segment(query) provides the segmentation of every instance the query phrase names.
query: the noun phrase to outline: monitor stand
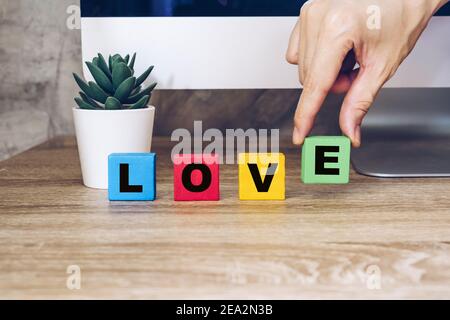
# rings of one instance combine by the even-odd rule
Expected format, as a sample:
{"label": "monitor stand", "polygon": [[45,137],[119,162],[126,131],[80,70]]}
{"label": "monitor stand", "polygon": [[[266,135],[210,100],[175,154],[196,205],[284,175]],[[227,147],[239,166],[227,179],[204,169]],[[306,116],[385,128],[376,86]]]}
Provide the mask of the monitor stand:
{"label": "monitor stand", "polygon": [[450,177],[450,88],[440,89],[425,88],[421,89],[383,89],[365,120],[362,130],[363,146],[352,152],[352,163],[355,170],[360,174],[377,177]]}

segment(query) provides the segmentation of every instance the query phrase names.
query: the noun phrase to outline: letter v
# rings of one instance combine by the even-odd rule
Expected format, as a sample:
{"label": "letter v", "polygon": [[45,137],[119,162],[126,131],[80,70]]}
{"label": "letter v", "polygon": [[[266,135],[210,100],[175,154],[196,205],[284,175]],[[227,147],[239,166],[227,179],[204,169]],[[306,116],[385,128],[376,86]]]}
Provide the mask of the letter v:
{"label": "letter v", "polygon": [[263,182],[261,176],[261,175],[257,164],[252,164],[248,163],[248,167],[251,173],[254,182],[258,192],[268,192],[270,188],[272,182],[278,166],[278,164],[274,164],[270,163],[267,169],[267,172]]}

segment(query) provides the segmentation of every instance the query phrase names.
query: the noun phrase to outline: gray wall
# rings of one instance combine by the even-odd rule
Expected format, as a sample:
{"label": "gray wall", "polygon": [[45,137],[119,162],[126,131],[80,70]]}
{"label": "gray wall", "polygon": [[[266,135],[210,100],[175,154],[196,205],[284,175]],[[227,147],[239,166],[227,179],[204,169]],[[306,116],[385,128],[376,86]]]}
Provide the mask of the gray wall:
{"label": "gray wall", "polygon": [[53,136],[73,133],[71,114],[72,101],[76,88],[71,77],[71,71],[77,71],[81,70],[80,59],[80,30],[70,30],[66,27],[67,7],[72,4],[78,4],[78,0],[0,0],[0,72],[1,76],[0,87],[0,158],[4,158],[44,141]]}
{"label": "gray wall", "polygon": [[[76,0],[0,0],[0,68],[1,72],[0,91],[0,159],[4,159],[57,135],[74,134],[71,111],[74,96],[78,90],[72,78],[72,72],[81,72],[81,51],[80,30],[69,30],[66,25],[68,15],[66,11],[69,5],[80,3]],[[299,94],[297,90],[251,90],[247,91],[164,91],[155,93],[152,102],[158,108],[154,135],[170,135],[173,130],[180,127],[191,129],[194,120],[204,120],[204,128],[282,128],[282,133],[288,136],[291,132],[292,118]],[[327,103],[331,106],[325,108],[326,119],[336,113],[336,96]],[[319,119],[319,128],[323,126],[323,121]]]}

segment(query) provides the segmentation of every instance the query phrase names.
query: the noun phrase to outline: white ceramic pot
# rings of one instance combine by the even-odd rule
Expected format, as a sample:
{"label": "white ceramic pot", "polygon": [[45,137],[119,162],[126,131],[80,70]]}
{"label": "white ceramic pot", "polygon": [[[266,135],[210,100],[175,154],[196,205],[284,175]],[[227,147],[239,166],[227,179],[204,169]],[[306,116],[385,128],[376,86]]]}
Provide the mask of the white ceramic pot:
{"label": "white ceramic pot", "polygon": [[74,108],[73,113],[79,153],[84,185],[91,188],[102,189],[108,189],[108,156],[113,153],[146,153],[150,152],[152,139],[155,109],[152,105],[147,108],[135,110],[85,110]]}

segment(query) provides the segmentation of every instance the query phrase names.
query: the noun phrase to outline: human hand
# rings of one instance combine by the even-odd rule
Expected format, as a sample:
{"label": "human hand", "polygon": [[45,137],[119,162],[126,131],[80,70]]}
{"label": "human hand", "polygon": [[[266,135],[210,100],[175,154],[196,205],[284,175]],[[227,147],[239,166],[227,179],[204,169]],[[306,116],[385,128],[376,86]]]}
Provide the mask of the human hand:
{"label": "human hand", "polygon": [[[329,92],[340,93],[347,92],[340,113],[340,126],[343,133],[350,138],[354,147],[359,147],[361,143],[361,123],[382,86],[393,76],[404,59],[408,56],[433,15],[433,14],[449,0],[310,0],[302,8],[299,19],[292,33],[286,56],[289,63],[298,65],[300,81],[304,88],[295,115],[293,139],[294,144],[301,144],[312,129],[316,116]],[[359,68],[353,69],[358,62]]]}

